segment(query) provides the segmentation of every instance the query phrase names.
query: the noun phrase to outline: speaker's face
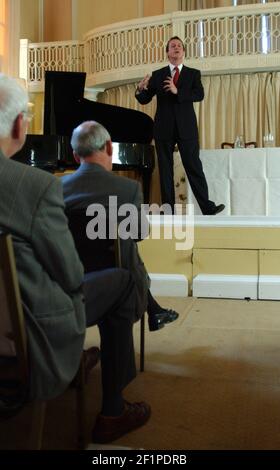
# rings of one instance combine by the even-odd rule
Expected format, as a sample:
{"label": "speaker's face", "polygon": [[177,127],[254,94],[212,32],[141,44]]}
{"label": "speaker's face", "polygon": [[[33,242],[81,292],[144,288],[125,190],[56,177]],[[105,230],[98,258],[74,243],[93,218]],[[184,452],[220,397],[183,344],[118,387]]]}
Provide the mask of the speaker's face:
{"label": "speaker's face", "polygon": [[184,49],[183,45],[181,41],[177,39],[172,39],[169,43],[167,55],[170,62],[173,63],[179,64],[183,62],[184,56]]}

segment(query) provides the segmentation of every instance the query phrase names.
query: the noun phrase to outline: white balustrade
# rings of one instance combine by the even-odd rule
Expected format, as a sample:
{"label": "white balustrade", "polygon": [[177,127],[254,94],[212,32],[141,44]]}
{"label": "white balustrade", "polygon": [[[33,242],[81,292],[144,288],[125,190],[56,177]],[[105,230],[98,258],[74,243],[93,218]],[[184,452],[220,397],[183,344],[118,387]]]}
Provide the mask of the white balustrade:
{"label": "white balustrade", "polygon": [[180,11],[164,15],[127,21],[94,29],[86,34],[83,41],[73,41],[33,44],[25,40],[21,40],[20,74],[29,84],[30,91],[43,90],[44,70],[71,71],[87,71],[87,85],[106,87],[137,80],[145,74],[161,66],[166,60],[165,46],[168,39],[175,34],[181,37],[185,44],[188,65],[199,68],[204,74],[270,70],[279,69],[280,57],[280,2],[273,3],[201,10],[188,12]]}
{"label": "white balustrade", "polygon": [[26,40],[20,40],[20,77],[25,79],[29,86],[29,91],[42,91],[42,87],[44,80],[45,71],[84,71],[84,42],[69,41],[44,43],[30,43]]}

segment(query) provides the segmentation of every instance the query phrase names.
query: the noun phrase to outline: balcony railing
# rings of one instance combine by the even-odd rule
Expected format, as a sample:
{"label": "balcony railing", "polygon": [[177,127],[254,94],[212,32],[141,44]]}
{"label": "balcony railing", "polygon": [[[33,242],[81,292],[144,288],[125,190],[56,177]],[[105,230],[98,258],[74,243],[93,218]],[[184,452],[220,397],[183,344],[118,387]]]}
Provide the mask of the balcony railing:
{"label": "balcony railing", "polygon": [[20,68],[20,76],[28,81],[30,91],[43,90],[44,70],[71,71],[85,71],[87,75],[87,86],[108,87],[137,80],[145,74],[159,67],[166,61],[165,45],[170,36],[177,35],[184,40],[188,65],[199,68],[204,74],[279,69],[280,59],[280,2],[266,4],[246,5],[237,7],[219,8],[188,12],[181,12],[123,22],[92,30],[86,34],[83,41],[58,42],[33,44],[21,39]]}

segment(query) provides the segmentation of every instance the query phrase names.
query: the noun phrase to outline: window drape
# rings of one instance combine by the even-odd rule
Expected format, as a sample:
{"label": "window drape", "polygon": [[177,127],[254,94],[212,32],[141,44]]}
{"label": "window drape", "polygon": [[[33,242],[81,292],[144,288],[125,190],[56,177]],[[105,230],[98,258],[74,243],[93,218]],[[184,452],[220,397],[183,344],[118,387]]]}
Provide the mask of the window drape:
{"label": "window drape", "polygon": [[[243,134],[246,141],[256,141],[259,148],[263,146],[263,135],[270,133],[274,135],[276,146],[280,146],[280,72],[271,72],[267,73],[235,74],[215,76],[203,76],[202,81],[205,92],[205,99],[200,103],[194,103],[198,121],[201,148],[207,149],[220,148],[222,141],[234,142],[236,135]],[[156,106],[156,99],[144,106],[139,105],[134,96],[135,90],[135,84],[129,84],[109,89],[98,96],[98,101],[109,104],[122,106],[133,109],[137,109],[144,112],[154,118]]]}
{"label": "window drape", "polygon": [[197,10],[208,8],[223,7],[232,6],[232,0],[183,0],[182,3],[182,10],[186,11]]}
{"label": "window drape", "polygon": [[[202,81],[205,91],[205,97],[203,101],[195,104],[195,108],[199,127],[200,145],[202,149],[208,149],[221,148],[221,142],[234,142],[237,135],[243,135],[246,141],[256,141],[259,148],[263,146],[263,136],[269,133],[273,134],[275,141],[275,146],[280,146],[280,72],[267,73],[237,74],[215,76],[203,76]],[[156,99],[152,100],[148,105],[142,106],[135,99],[136,84],[129,84],[109,89],[98,95],[98,101],[109,104],[122,106],[142,111],[154,118],[156,109]],[[157,165],[152,177],[151,193],[151,201],[160,203],[159,175]]]}
{"label": "window drape", "polygon": [[0,71],[9,75],[16,77],[18,77],[19,67],[19,50],[20,28],[20,13],[21,5],[20,0],[0,0],[0,23],[1,27],[0,38]]}
{"label": "window drape", "polygon": [[[182,0],[182,10],[187,11],[194,10],[198,10],[207,8],[224,7],[232,6],[237,3],[237,5],[237,6],[242,5],[255,4],[259,3],[263,3],[263,1],[261,0],[237,0],[237,2],[235,2],[232,0]],[[265,3],[272,3],[280,0],[266,0]]]}
{"label": "window drape", "polygon": [[5,71],[5,51],[7,46],[6,39],[6,0],[0,0],[0,71],[3,72]]}

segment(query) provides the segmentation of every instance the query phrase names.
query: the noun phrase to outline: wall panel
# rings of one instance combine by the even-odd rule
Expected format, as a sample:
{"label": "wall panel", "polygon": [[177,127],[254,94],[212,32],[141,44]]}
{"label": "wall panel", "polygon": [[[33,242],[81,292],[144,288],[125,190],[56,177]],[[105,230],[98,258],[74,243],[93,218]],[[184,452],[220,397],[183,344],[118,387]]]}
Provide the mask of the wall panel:
{"label": "wall panel", "polygon": [[39,42],[39,4],[38,0],[21,0],[20,5],[20,38],[24,39],[28,39],[32,42]]}
{"label": "wall panel", "polygon": [[153,0],[152,2],[149,0],[143,0],[143,12],[144,16],[155,16],[159,15],[164,14],[164,0]]}
{"label": "wall panel", "polygon": [[[75,0],[77,3],[75,9],[76,13],[75,24],[76,35],[78,39],[82,39],[83,35],[94,28],[118,22],[136,18],[138,17],[138,0]],[[156,0],[156,4],[159,2]]]}
{"label": "wall panel", "polygon": [[44,41],[48,42],[51,41],[66,41],[72,39],[72,0],[44,0]]}

